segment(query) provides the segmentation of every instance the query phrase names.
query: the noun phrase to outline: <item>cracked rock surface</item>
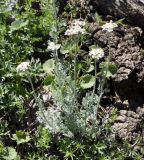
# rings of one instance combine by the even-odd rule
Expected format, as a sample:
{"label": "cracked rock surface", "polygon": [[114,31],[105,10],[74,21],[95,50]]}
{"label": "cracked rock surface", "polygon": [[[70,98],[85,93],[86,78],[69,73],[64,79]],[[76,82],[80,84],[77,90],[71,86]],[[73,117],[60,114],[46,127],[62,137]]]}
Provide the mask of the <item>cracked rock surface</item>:
{"label": "cracked rock surface", "polygon": [[112,127],[112,131],[120,137],[120,138],[131,141],[135,141],[136,140],[138,136],[144,136],[143,133],[143,129],[141,127],[142,123],[144,119],[144,107],[141,108],[139,107],[136,112],[132,111],[125,110],[121,110],[119,111],[119,115],[114,123]]}
{"label": "cracked rock surface", "polygon": [[143,31],[138,27],[133,27],[129,25],[123,24],[117,28],[109,35],[104,31],[102,29],[97,23],[93,23],[91,28],[89,28],[92,33],[92,44],[97,44],[105,50],[106,57],[109,52],[108,44],[110,43],[111,47],[111,58],[112,62],[116,64],[118,68],[117,74],[113,77],[112,81],[113,81],[112,85],[114,85],[114,90],[116,94],[120,99],[115,101],[114,107],[118,108],[119,112],[117,118],[112,126],[113,133],[121,138],[132,142],[136,142],[137,137],[144,137],[143,123],[144,121],[144,46]]}
{"label": "cracked rock surface", "polygon": [[[138,82],[143,81],[144,81],[144,51],[141,45],[140,40],[142,37],[142,31],[140,28],[136,27],[131,27],[127,25],[122,25],[115,30],[115,32],[111,33],[110,34],[111,51],[112,57],[112,61],[114,61],[118,67],[118,71],[116,77],[115,76],[115,81],[120,82],[120,81],[128,79],[129,75],[133,73],[136,69],[137,71]],[[93,36],[93,38],[95,42],[96,43],[107,50],[108,42],[108,33],[107,35],[105,31],[102,31],[99,27],[99,31],[98,29]]]}
{"label": "cracked rock surface", "polygon": [[108,45],[110,42],[111,48],[111,52],[112,62],[116,64],[118,68],[118,69],[117,73],[113,79],[115,90],[119,96],[120,96],[124,99],[128,99],[130,106],[135,108],[144,104],[144,54],[143,35],[143,31],[138,27],[133,27],[129,25],[125,25],[125,24],[121,25],[117,28],[109,35],[104,31],[102,31],[102,29],[99,25],[95,23],[89,28],[92,33],[92,42],[93,44],[97,44],[101,47],[105,49],[105,52],[108,56]]}

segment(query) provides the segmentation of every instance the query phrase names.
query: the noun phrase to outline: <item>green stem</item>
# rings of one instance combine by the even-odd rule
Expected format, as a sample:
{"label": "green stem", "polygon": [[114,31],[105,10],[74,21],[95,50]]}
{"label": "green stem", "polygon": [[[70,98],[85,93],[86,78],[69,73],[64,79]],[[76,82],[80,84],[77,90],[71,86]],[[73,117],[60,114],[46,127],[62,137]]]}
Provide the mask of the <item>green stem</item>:
{"label": "green stem", "polygon": [[97,59],[94,60],[95,68],[95,83],[93,89],[93,98],[95,93],[96,87],[96,82],[97,78],[96,80],[97,76]]}
{"label": "green stem", "polygon": [[34,98],[39,107],[41,113],[43,117],[42,117],[45,121],[45,122],[51,126],[48,121],[45,115],[43,110],[44,110],[42,102],[40,98],[38,98],[35,92],[35,91],[31,78],[29,74],[28,75],[27,77],[31,85],[33,93]]}
{"label": "green stem", "polygon": [[97,118],[98,110],[100,106],[101,99],[104,91],[104,85],[106,81],[106,77],[104,75],[103,80],[101,83],[100,90],[100,94],[98,98],[97,104],[95,110],[95,114],[97,120]]}
{"label": "green stem", "polygon": [[74,39],[76,42],[75,52],[74,57],[74,93],[75,105],[77,105],[77,83],[76,85],[77,79],[77,59],[78,45],[79,39],[76,35],[76,39]]}
{"label": "green stem", "polygon": [[106,65],[107,63],[106,67],[106,71],[105,76],[104,74],[102,79],[104,80],[101,82],[100,91],[100,93],[97,104],[96,111],[96,116],[97,118],[98,110],[100,106],[101,99],[104,92],[104,85],[106,82],[106,77],[108,70],[109,65],[111,58],[111,48],[110,39],[110,35],[108,32],[108,40],[109,54],[107,60],[107,62]]}
{"label": "green stem", "polygon": [[77,65],[76,67],[77,63],[77,53],[75,51],[74,60],[74,93],[75,103],[76,105],[77,99],[77,94],[76,87],[77,73]]}
{"label": "green stem", "polygon": [[109,63],[111,59],[111,50],[110,37],[110,33],[108,33],[108,41],[109,53],[107,62],[109,62],[106,64],[110,64]]}

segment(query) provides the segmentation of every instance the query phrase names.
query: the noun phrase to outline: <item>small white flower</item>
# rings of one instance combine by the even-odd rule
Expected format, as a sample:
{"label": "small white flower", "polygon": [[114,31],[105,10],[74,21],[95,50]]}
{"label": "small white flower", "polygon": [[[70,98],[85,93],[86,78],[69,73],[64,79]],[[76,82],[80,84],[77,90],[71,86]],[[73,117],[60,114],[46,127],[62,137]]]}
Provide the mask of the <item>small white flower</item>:
{"label": "small white flower", "polygon": [[21,71],[25,72],[24,71],[28,70],[29,66],[30,66],[30,62],[23,62],[16,67],[17,72]]}
{"label": "small white flower", "polygon": [[89,55],[93,58],[98,60],[102,58],[104,56],[104,52],[102,48],[96,48],[92,49],[89,53]]}
{"label": "small white flower", "polygon": [[118,27],[118,25],[117,24],[112,22],[111,20],[110,22],[103,25],[102,28],[104,31],[112,32],[114,28]]}
{"label": "small white flower", "polygon": [[72,26],[71,28],[66,30],[65,35],[69,35],[68,36],[72,35],[76,35],[80,33],[83,34],[85,34],[85,29],[80,26]]}
{"label": "small white flower", "polygon": [[56,44],[53,42],[48,42],[48,49],[52,50],[53,51],[58,50],[59,49],[61,45],[60,44]]}
{"label": "small white flower", "polygon": [[84,34],[86,33],[85,29],[83,27],[85,26],[85,22],[83,21],[78,20],[74,20],[71,25],[70,28],[67,29],[65,33],[65,35],[71,36],[70,35]]}

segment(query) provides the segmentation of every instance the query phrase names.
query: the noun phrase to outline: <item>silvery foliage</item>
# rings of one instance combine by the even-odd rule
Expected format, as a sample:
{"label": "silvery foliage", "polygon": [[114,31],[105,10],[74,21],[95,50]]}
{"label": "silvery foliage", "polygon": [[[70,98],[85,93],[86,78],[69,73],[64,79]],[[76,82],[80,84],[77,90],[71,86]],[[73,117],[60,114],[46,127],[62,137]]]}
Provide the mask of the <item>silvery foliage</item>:
{"label": "silvery foliage", "polygon": [[96,116],[94,114],[95,107],[97,107],[97,105],[99,97],[95,94],[93,96],[93,93],[92,92],[86,93],[85,97],[83,97],[82,102],[83,110],[81,110],[83,116],[86,116],[82,118],[86,120],[86,132],[92,132],[90,131],[95,130],[97,121]]}
{"label": "silvery foliage", "polygon": [[75,103],[74,94],[74,81],[72,81],[71,77],[66,75],[67,70],[64,68],[63,68],[62,64],[58,64],[58,73],[55,74],[57,75],[55,78],[55,83],[51,88],[52,93],[54,102],[61,110],[61,113],[55,122],[55,124],[58,124],[60,128],[59,132],[63,133],[65,135],[69,136],[73,136],[73,133],[76,133],[79,128],[79,125],[77,121],[77,117],[75,113],[76,111],[76,107],[74,101]]}
{"label": "silvery foliage", "polygon": [[48,109],[41,108],[43,109],[38,112],[37,113],[37,120],[42,124],[44,124],[44,127],[48,129],[49,129],[50,132],[54,134],[58,133],[59,131],[60,133],[61,124],[60,113],[61,115],[61,110],[55,106],[51,107],[46,108]]}
{"label": "silvery foliage", "polygon": [[[56,134],[62,134],[66,136],[71,137],[77,134],[85,135],[87,132],[91,132],[94,128],[93,125],[96,121],[93,114],[94,107],[96,106],[98,97],[96,96],[98,95],[92,95],[92,93],[87,93],[85,97],[83,97],[82,104],[79,109],[78,107],[75,103],[74,92],[74,82],[69,75],[68,77],[66,73],[67,72],[65,68],[60,64],[58,66],[58,74],[55,78],[55,83],[51,86],[51,90],[53,99],[55,106],[49,107],[46,111],[43,107],[43,115],[42,112],[39,112],[38,120],[39,122],[44,124],[44,125],[51,133]],[[90,123],[90,121],[92,121],[92,125],[88,123]]]}

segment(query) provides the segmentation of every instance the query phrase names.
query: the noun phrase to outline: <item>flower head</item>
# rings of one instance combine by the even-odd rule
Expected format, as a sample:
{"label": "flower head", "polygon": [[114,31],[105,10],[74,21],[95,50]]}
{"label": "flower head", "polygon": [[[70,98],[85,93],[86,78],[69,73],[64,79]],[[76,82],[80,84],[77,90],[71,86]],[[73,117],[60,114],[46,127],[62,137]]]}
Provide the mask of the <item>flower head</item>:
{"label": "flower head", "polygon": [[16,67],[17,72],[21,71],[25,72],[24,71],[28,70],[29,66],[30,66],[30,62],[23,62]]}
{"label": "flower head", "polygon": [[89,55],[93,58],[98,60],[102,58],[104,56],[104,52],[102,48],[96,48],[92,49],[89,53]]}
{"label": "flower head", "polygon": [[116,28],[118,25],[117,24],[112,22],[111,20],[110,22],[103,25],[102,28],[103,30],[108,32],[112,32],[114,28]]}
{"label": "flower head", "polygon": [[85,34],[86,31],[85,30],[83,27],[85,26],[85,22],[80,20],[74,20],[71,25],[70,28],[67,29],[65,33],[65,35],[69,35],[67,36],[80,34]]}
{"label": "flower head", "polygon": [[85,33],[85,29],[80,27],[81,26],[72,26],[71,28],[66,30],[65,35],[69,35],[68,36],[73,35],[80,34],[78,33],[84,34]]}
{"label": "flower head", "polygon": [[59,49],[61,45],[60,44],[56,44],[53,42],[48,42],[48,49],[52,50],[53,51],[58,50]]}

